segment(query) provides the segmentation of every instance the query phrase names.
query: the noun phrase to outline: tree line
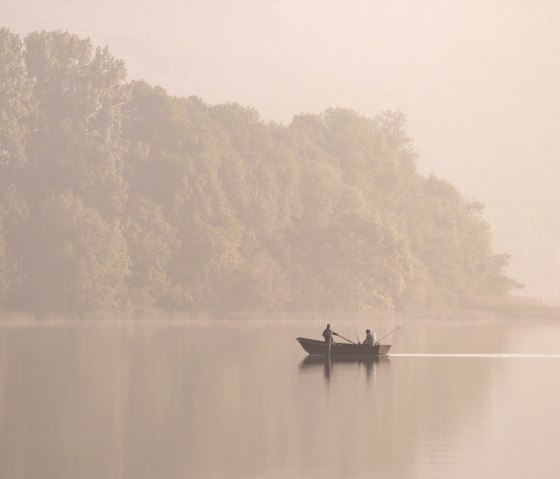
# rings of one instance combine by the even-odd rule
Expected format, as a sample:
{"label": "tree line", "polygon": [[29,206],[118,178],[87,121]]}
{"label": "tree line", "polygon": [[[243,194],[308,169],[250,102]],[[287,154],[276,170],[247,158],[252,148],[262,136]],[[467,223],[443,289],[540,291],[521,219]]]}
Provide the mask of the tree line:
{"label": "tree line", "polygon": [[93,48],[90,41],[64,31],[32,32],[24,38],[0,28],[0,309],[63,312],[129,308],[176,310],[385,310],[432,309],[469,306],[480,297],[504,298],[518,283],[505,275],[508,255],[493,254],[490,229],[483,217],[481,203],[466,201],[449,182],[418,173],[412,140],[407,136],[405,115],[387,110],[370,119],[348,109],[330,109],[318,115],[296,115],[289,125],[263,122],[255,110],[232,103],[209,105],[197,97],[181,98],[141,81],[127,81],[125,64],[112,56],[107,48]]}

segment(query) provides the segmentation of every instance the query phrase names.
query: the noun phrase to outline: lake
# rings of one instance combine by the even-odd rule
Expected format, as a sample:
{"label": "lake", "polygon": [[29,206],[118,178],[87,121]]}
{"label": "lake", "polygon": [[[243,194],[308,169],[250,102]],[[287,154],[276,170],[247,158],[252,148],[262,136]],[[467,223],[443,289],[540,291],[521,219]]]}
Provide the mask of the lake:
{"label": "lake", "polygon": [[[320,339],[327,320],[319,314],[286,319],[167,321],[29,321],[0,323],[0,478],[13,479],[313,478],[494,478],[551,477],[560,470],[560,321],[549,320],[415,320],[386,339],[393,346],[388,357],[373,361],[311,361],[294,338],[300,336]],[[399,320],[343,321],[330,318],[333,329],[349,339],[363,338],[366,327],[376,330],[378,338],[400,324]]]}

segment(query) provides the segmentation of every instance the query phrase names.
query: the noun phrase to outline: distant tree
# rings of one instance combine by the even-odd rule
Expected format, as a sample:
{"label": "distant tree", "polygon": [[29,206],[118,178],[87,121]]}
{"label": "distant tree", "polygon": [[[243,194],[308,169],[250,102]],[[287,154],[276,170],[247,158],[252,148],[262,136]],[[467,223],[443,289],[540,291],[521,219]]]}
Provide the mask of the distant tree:
{"label": "distant tree", "polygon": [[413,140],[408,135],[406,125],[406,117],[401,111],[392,111],[388,110],[382,112],[375,116],[373,120],[376,127],[382,134],[385,142],[397,152],[399,159],[399,166],[404,170],[408,170],[411,172],[416,172],[415,163],[417,158],[417,154],[414,148]]}
{"label": "distant tree", "polygon": [[0,28],[0,180],[3,185],[13,172],[21,167],[25,161],[25,144],[27,132],[24,120],[28,111],[32,83],[27,79],[24,61],[24,52],[22,43],[19,37],[4,28]]}
{"label": "distant tree", "polygon": [[189,305],[192,300],[188,292],[181,294],[177,287],[172,284],[169,277],[170,263],[180,245],[180,241],[176,238],[176,230],[164,219],[161,207],[143,198],[137,197],[132,197],[129,203],[130,223],[126,231],[126,236],[131,265],[128,282],[131,300],[136,308],[152,308],[156,307],[169,309],[182,308]]}
{"label": "distant tree", "polygon": [[[410,223],[408,230],[412,243],[412,250],[416,257],[415,277],[409,286],[407,305],[420,304],[428,308],[467,306],[478,297],[492,294],[505,295],[515,287],[516,283],[507,278],[504,271],[506,262],[500,263],[495,261],[491,246],[491,233],[488,225],[481,215],[482,207],[480,203],[470,204],[465,201],[453,185],[432,175],[422,180],[422,189],[416,192],[417,198],[408,208]],[[498,294],[491,284],[501,284],[505,287]],[[411,291],[421,292],[422,299]]]}
{"label": "distant tree", "polygon": [[302,200],[303,209],[301,219],[301,226],[302,230],[309,228],[315,231],[331,224],[335,219],[335,209],[343,184],[343,180],[341,176],[340,170],[330,165],[319,162],[308,163],[303,173],[300,185],[301,190],[299,194]]}
{"label": "distant tree", "polygon": [[512,290],[525,288],[523,283],[506,275],[505,271],[510,261],[511,255],[502,253],[493,255],[491,268],[487,275],[487,279],[484,285],[484,292],[487,297],[496,297],[500,298],[509,294]]}
{"label": "distant tree", "polygon": [[97,48],[93,54],[90,41],[65,32],[43,32],[30,33],[25,39],[27,72],[33,81],[33,96],[38,108],[30,121],[33,133],[30,139],[28,151],[29,161],[33,162],[33,177],[28,180],[34,182],[34,193],[45,196],[57,192],[71,190],[82,198],[88,205],[100,210],[104,216],[116,217],[124,211],[126,200],[126,186],[123,180],[122,169],[123,143],[121,133],[122,109],[129,99],[129,89],[125,83],[126,71],[123,62],[112,57],[107,49]]}
{"label": "distant tree", "polygon": [[449,182],[418,174],[414,149],[403,113],[386,111],[370,119],[348,109],[330,109],[319,115],[297,115],[289,126],[263,122],[254,109],[232,103],[210,106],[197,97],[179,98],[144,82],[126,83],[126,67],[105,49],[93,49],[90,41],[65,32],[33,32],[23,42],[5,29],[0,29],[0,306],[57,311],[125,307],[179,309],[341,309],[354,310],[442,308],[472,305],[483,295],[502,298],[519,285],[505,274],[508,256],[493,253],[490,228],[478,202],[467,202]]}
{"label": "distant tree", "polygon": [[129,273],[127,247],[122,231],[117,225],[107,222],[98,211],[87,206],[71,192],[67,191],[49,198],[34,214],[31,230],[24,247],[25,259],[24,264],[25,278],[18,296],[18,306],[25,309],[30,308],[38,310],[73,312],[85,310],[112,309],[120,307],[126,299],[127,293],[125,280]]}
{"label": "distant tree", "polygon": [[293,299],[290,279],[283,267],[265,251],[256,251],[242,262],[237,270],[230,274],[221,285],[218,296],[218,304],[221,309],[232,310],[254,310],[261,311],[282,310],[289,306]]}
{"label": "distant tree", "polygon": [[[171,98],[160,88],[152,88],[142,83],[134,84],[132,100],[126,109],[125,134],[128,141],[149,145],[149,153],[133,173],[133,191],[162,206],[165,217],[176,227],[181,246],[173,260],[170,269],[171,281],[183,290],[192,293],[194,302],[203,308],[212,307],[218,300],[217,286],[226,276],[237,268],[241,260],[240,249],[242,233],[242,226],[223,187],[221,176],[221,166],[225,156],[230,154],[225,143],[226,139],[221,129],[210,116],[208,107],[197,98],[183,99]],[[163,132],[154,136],[151,123]]]}
{"label": "distant tree", "polygon": [[26,76],[23,45],[19,37],[4,28],[0,28],[0,308],[6,300],[12,285],[17,279],[15,275],[19,255],[17,250],[19,229],[27,211],[27,202],[23,192],[26,185],[22,184],[21,177],[26,160],[26,146],[28,135],[26,118],[31,109],[31,82]]}

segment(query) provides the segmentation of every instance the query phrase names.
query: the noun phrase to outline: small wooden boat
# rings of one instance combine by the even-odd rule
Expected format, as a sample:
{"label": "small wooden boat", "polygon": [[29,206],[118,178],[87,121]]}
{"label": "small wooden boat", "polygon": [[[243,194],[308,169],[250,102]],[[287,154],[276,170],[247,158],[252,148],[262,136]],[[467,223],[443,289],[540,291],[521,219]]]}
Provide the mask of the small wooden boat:
{"label": "small wooden boat", "polygon": [[[336,343],[331,346],[330,351],[330,356],[342,357],[361,356],[382,356],[386,355],[391,347],[391,345],[381,344],[377,344],[373,346],[358,344],[354,344]],[[303,348],[309,355],[316,356],[329,356],[329,345],[324,341],[298,337],[297,340]]]}

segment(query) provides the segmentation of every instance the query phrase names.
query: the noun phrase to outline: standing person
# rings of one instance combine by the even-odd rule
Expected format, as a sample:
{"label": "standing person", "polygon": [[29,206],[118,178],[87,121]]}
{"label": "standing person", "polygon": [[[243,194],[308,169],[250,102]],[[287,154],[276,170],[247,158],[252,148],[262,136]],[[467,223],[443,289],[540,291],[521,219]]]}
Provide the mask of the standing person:
{"label": "standing person", "polygon": [[327,326],[325,330],[324,330],[322,334],[324,338],[324,339],[328,346],[327,349],[327,355],[330,359],[331,350],[331,348],[333,345],[337,346],[334,342],[333,337],[336,333],[333,332],[330,328],[330,324],[327,324]]}
{"label": "standing person", "polygon": [[375,333],[372,333],[368,328],[366,331],[366,338],[365,340],[362,344],[370,346],[374,346],[374,345],[376,341]]}
{"label": "standing person", "polygon": [[330,324],[327,324],[327,326],[325,330],[323,331],[322,335],[325,341],[326,342],[330,344],[334,343],[333,337],[336,333],[333,332],[330,327]]}

